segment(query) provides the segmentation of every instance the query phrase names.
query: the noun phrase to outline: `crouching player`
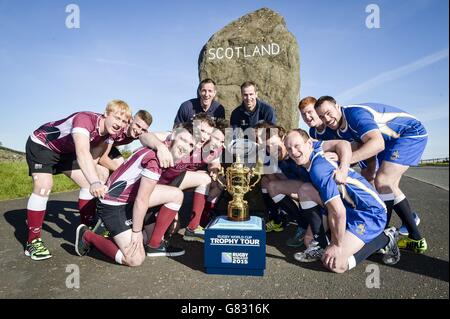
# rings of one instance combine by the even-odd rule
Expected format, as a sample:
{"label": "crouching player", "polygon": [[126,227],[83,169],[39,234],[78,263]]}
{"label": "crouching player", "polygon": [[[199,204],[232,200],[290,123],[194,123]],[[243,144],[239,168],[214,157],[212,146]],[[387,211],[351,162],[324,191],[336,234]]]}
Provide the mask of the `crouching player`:
{"label": "crouching player", "polygon": [[[278,160],[276,166],[276,174],[268,175],[264,176],[269,179],[261,182],[266,188],[271,199],[293,219],[297,222],[298,226],[295,236],[287,240],[287,245],[293,247],[299,247],[303,245],[304,238],[307,243],[313,238],[318,238],[320,232],[323,232],[321,218],[321,208],[312,200],[318,196],[317,191],[312,184],[308,173],[303,167],[299,166],[288,156],[288,152],[283,142],[285,136],[285,132],[283,128],[265,124],[264,123],[256,127],[264,130],[258,134],[258,138],[263,137],[261,142],[266,145],[266,152],[273,154],[278,154]],[[334,140],[322,142],[322,147],[327,157],[341,157],[345,158],[349,156],[351,151],[348,147],[348,143],[344,141]],[[348,172],[348,168],[344,162],[341,162],[340,168],[336,170],[335,178],[338,184],[345,182]],[[311,236],[304,236],[309,226]],[[300,201],[298,206],[294,200]]]}
{"label": "crouching player", "polygon": [[[396,243],[398,234],[394,227],[385,230],[387,219],[386,207],[374,189],[361,175],[350,169],[345,185],[338,186],[334,179],[337,163],[326,159],[321,148],[322,142],[314,142],[305,131],[298,129],[289,131],[285,140],[285,144],[291,158],[299,165],[303,166],[309,172],[312,183],[317,189],[320,197],[315,200],[326,208],[328,217],[328,225],[331,232],[331,243],[326,247],[320,246],[318,242],[313,240],[305,251],[294,255],[298,261],[305,262],[321,259],[325,267],[336,273],[342,273],[353,268],[372,254],[384,248],[385,254],[382,261],[388,264],[396,264],[400,258],[400,253]],[[349,163],[351,159],[349,155],[348,158],[341,158],[341,162]],[[347,143],[349,149],[352,147]]]}
{"label": "crouching player", "polygon": [[[178,187],[182,191],[189,189],[194,189],[194,193],[192,209],[192,213],[183,237],[184,241],[191,241],[204,242],[204,229],[200,225],[204,211],[211,210],[221,191],[213,182],[212,192],[210,192],[211,178],[205,170],[216,171],[220,168],[220,156],[222,152],[224,137],[224,131],[228,124],[225,120],[218,120],[216,123],[204,113],[196,115],[193,122],[196,148],[193,153],[178,161],[174,161],[173,166],[169,167],[163,171],[159,183]],[[141,137],[141,142],[151,148],[158,149],[158,153],[165,148],[159,144],[164,144],[161,140],[167,140],[166,135],[158,133],[155,134],[149,133]],[[207,201],[208,193],[213,200]]]}
{"label": "crouching player", "polygon": [[[109,191],[105,197],[101,199],[98,208],[98,214],[113,238],[114,242],[89,230],[87,226],[81,225],[77,228],[75,248],[77,253],[81,256],[85,255],[92,245],[118,263],[130,266],[138,266],[143,262],[145,255],[152,257],[163,256],[179,256],[185,254],[183,249],[170,246],[163,238],[166,231],[172,223],[180,208],[183,200],[183,193],[177,188],[165,185],[157,185],[162,172],[161,166],[154,151],[148,148],[143,147],[136,152],[109,177],[107,184]],[[173,132],[172,142],[169,148],[175,161],[179,160],[192,152],[193,147],[192,124],[183,124]],[[149,208],[163,204],[157,215],[154,228],[149,237],[144,227],[144,219]]]}
{"label": "crouching player", "polygon": [[107,189],[97,170],[97,162],[101,152],[97,152],[94,150],[103,150],[126,126],[131,116],[130,107],[122,100],[112,100],[107,105],[104,114],[89,112],[77,112],[64,119],[44,124],[31,134],[26,145],[26,157],[30,175],[33,180],[33,192],[28,200],[27,211],[28,238],[24,254],[34,260],[43,260],[53,257],[41,238],[41,231],[46,211],[47,202],[53,186],[53,175],[64,174],[69,177],[81,187],[78,202],[82,222],[88,223],[89,212],[95,209],[94,197],[100,197],[104,195]]}
{"label": "crouching player", "polygon": [[103,153],[99,160],[99,164],[108,169],[108,173],[116,170],[125,160],[121,153],[117,147],[120,146],[127,145],[138,139],[144,133],[148,132],[149,128],[153,121],[152,115],[145,110],[139,110],[135,115],[132,120],[130,124],[122,131],[120,135],[115,138],[113,144],[108,144],[107,148]]}
{"label": "crouching player", "polygon": [[[417,226],[420,220],[417,215],[412,212],[409,202],[399,185],[402,177],[410,166],[417,166],[427,144],[428,134],[422,123],[414,116],[396,107],[377,103],[370,103],[342,106],[338,105],[333,97],[323,96],[316,102],[315,106],[317,113],[326,125],[335,132],[341,139],[358,142],[361,146],[353,152],[352,162],[366,161],[376,155],[376,161],[372,161],[372,165],[366,162],[366,175],[375,176],[375,187],[386,204],[388,216],[388,226],[393,208],[404,225],[400,228],[400,233],[407,236],[400,239],[398,243],[400,248],[411,250],[417,253],[424,253],[427,249],[427,243]],[[379,165],[378,171],[376,165],[377,161]]]}

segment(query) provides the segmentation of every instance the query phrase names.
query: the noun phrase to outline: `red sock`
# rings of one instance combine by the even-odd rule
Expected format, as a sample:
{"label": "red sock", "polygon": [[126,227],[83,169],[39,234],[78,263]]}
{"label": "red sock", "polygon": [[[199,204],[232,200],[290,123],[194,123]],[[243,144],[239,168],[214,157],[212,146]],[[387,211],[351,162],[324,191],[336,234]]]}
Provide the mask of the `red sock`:
{"label": "red sock", "polygon": [[88,226],[92,226],[95,214],[96,206],[96,200],[95,198],[88,200],[79,198],[78,201],[79,211],[80,215],[81,223],[86,225]]}
{"label": "red sock", "polygon": [[41,231],[44,218],[46,210],[41,211],[37,211],[28,209],[27,212],[28,235],[28,243],[31,243],[31,241],[37,238],[41,238]]}
{"label": "red sock", "polygon": [[109,257],[113,260],[115,260],[115,257],[119,249],[117,245],[111,240],[100,235],[98,235],[91,231],[86,231],[82,239],[89,244],[94,246],[101,252],[105,255]]}
{"label": "red sock", "polygon": [[216,205],[216,201],[212,202],[211,201],[207,201],[205,204],[205,207],[201,217],[200,224],[202,227],[206,227],[207,225],[210,221],[213,215],[212,216],[212,211],[213,211]]}
{"label": "red sock", "polygon": [[191,230],[195,230],[198,226],[200,222],[205,205],[206,199],[206,195],[200,193],[194,192],[193,203],[193,211],[191,217],[190,223],[187,227]]}
{"label": "red sock", "polygon": [[41,231],[43,223],[47,205],[48,197],[42,196],[32,193],[28,199],[27,208],[27,214],[28,236],[28,243],[37,238],[41,238]]}
{"label": "red sock", "polygon": [[155,248],[159,247],[162,239],[166,231],[172,222],[178,212],[180,205],[171,203],[163,205],[157,216],[155,225],[149,244],[151,247]]}

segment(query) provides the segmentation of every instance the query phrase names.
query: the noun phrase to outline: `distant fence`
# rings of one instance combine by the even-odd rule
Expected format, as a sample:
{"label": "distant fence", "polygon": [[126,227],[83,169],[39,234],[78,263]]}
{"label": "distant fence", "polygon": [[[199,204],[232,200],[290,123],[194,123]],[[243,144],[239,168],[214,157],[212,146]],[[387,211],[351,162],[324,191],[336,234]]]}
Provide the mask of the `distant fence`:
{"label": "distant fence", "polygon": [[420,161],[420,165],[435,164],[449,164],[449,157],[445,157],[447,158],[440,158],[428,159],[422,160]]}

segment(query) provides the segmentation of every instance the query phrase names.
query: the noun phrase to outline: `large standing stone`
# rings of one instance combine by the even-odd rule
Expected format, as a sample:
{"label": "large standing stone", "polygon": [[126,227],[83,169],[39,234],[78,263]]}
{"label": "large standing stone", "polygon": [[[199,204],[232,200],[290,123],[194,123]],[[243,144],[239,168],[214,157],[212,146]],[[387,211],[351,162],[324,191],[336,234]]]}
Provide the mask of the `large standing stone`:
{"label": "large standing stone", "polygon": [[219,101],[225,106],[227,118],[235,107],[241,103],[240,86],[244,81],[253,80],[259,87],[258,97],[268,102],[275,108],[277,117],[278,123],[287,129],[297,127],[299,118],[297,107],[299,96],[300,79],[299,70],[299,49],[295,37],[287,30],[284,18],[275,12],[267,8],[263,8],[246,15],[231,23],[213,35],[201,51],[199,58],[199,79],[212,78],[217,84]]}

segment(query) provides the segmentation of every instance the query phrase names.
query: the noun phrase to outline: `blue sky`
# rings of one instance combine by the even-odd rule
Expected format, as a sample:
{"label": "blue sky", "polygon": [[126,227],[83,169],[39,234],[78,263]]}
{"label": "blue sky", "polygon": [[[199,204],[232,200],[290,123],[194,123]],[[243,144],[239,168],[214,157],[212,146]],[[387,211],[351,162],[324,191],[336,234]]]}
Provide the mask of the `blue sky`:
{"label": "blue sky", "polygon": [[[0,119],[0,141],[4,146],[23,151],[27,137],[32,131],[45,122],[60,119],[74,112],[83,110],[102,111],[107,101],[117,97],[127,101],[134,109],[145,108],[154,115],[153,131],[170,129],[178,106],[185,100],[194,97],[198,79],[197,62],[199,51],[212,35],[233,20],[262,7],[269,7],[284,16],[289,30],[295,35],[300,47],[301,96],[334,95],[340,103],[379,102],[400,107],[421,119],[429,131],[430,139],[423,158],[446,157],[449,153],[449,117],[448,0],[401,0],[371,1],[356,0],[240,1],[177,1],[112,1],[0,0],[0,93],[3,113]],[[77,4],[80,9],[80,29],[66,29],[66,6],[71,3]],[[366,28],[366,6],[375,2],[380,8],[380,29]]]}

